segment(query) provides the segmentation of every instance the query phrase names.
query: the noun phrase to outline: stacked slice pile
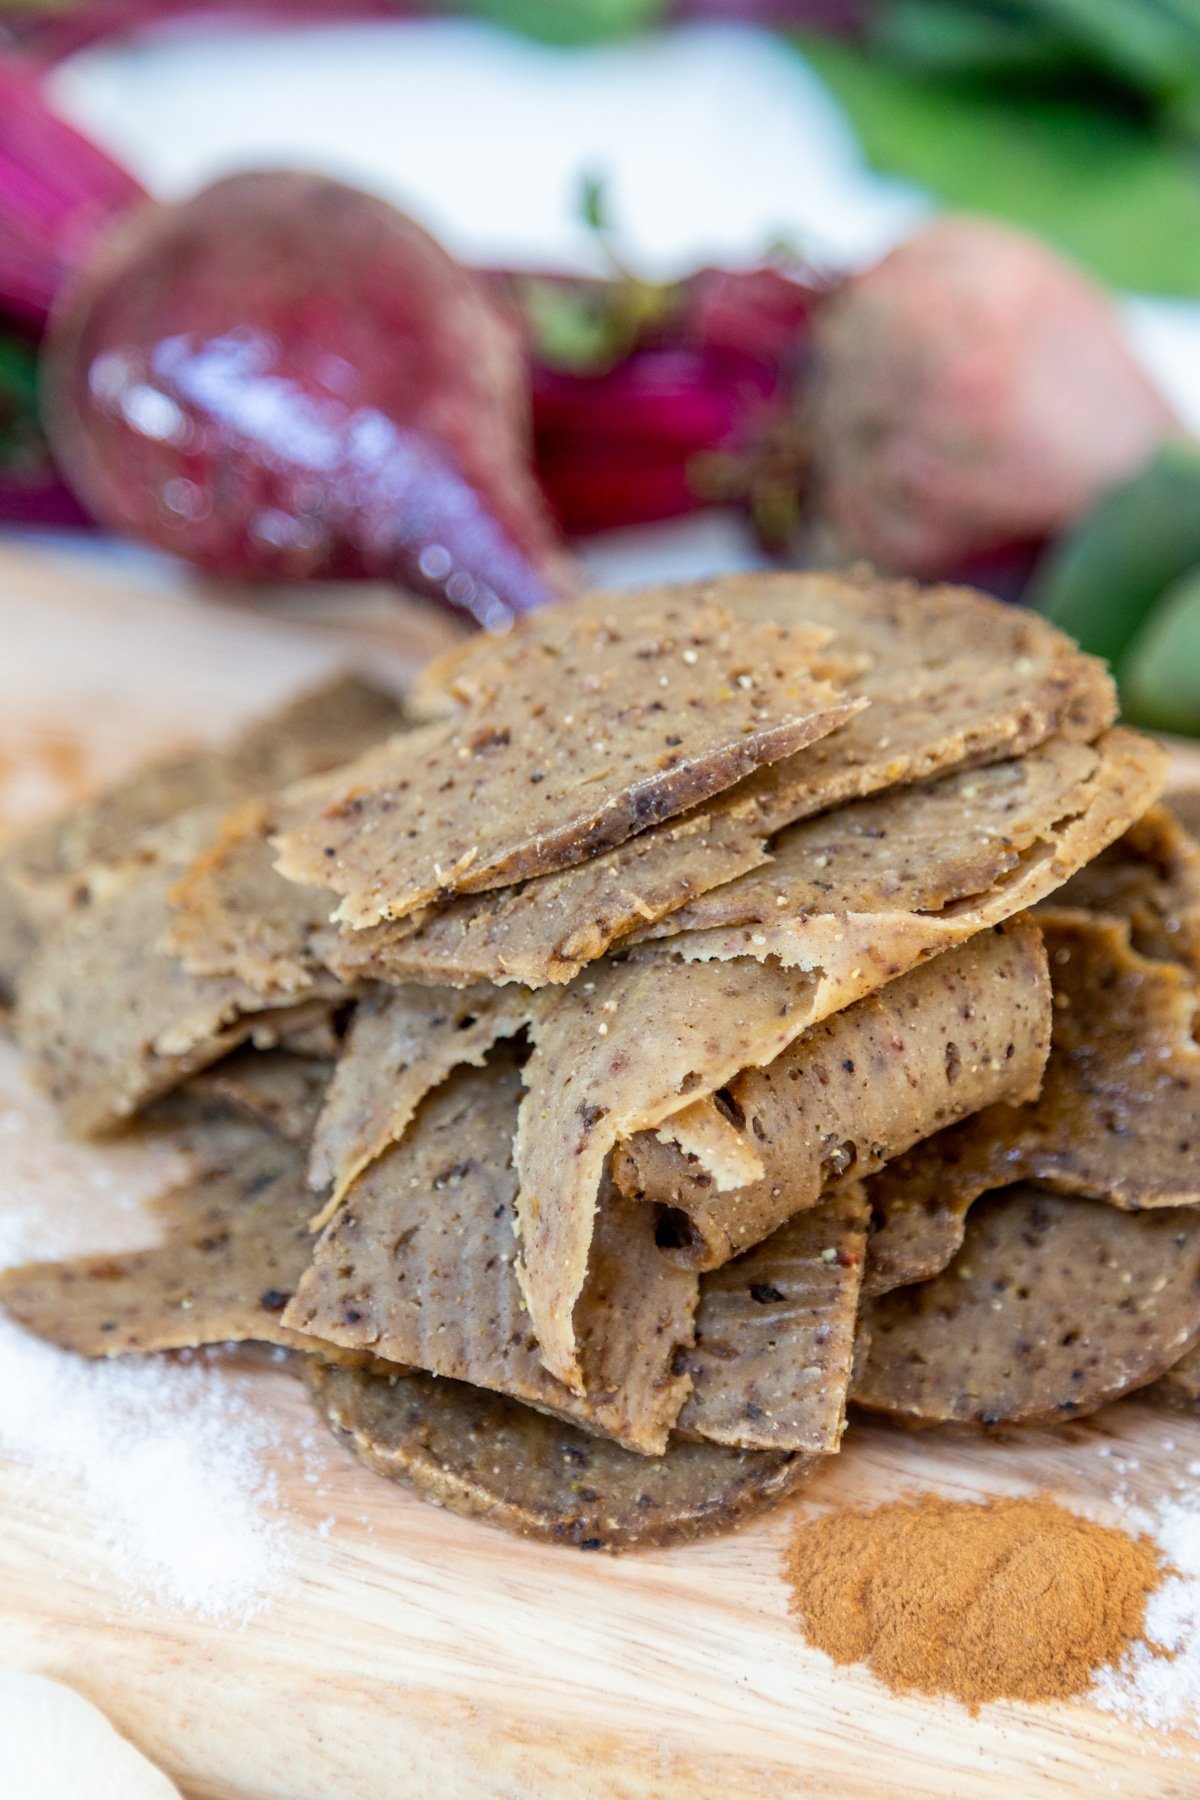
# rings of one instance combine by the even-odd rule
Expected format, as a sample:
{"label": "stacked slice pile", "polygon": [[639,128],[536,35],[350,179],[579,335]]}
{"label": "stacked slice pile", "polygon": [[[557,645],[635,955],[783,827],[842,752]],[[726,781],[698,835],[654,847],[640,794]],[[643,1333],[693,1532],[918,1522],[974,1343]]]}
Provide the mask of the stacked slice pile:
{"label": "stacked slice pile", "polygon": [[[196,1179],[163,1202],[164,1242],[155,1251],[10,1272],[0,1299],[27,1326],[88,1355],[257,1339],[302,1351],[319,1408],[367,1461],[448,1505],[589,1546],[665,1541],[728,1522],[790,1489],[841,1443],[852,1379],[863,1404],[925,1419],[937,1405],[897,1402],[898,1372],[924,1362],[912,1282],[944,1267],[963,1231],[1017,1232],[980,1194],[1016,1179],[1094,1193],[1064,1080],[1049,977],[1066,958],[1083,993],[1169,931],[1169,899],[1128,867],[1176,825],[1150,809],[1164,780],[1157,747],[1117,727],[1108,675],[1041,621],[968,592],[789,574],[592,599],[527,620],[505,639],[478,638],[428,672],[403,721],[346,686],[341,758],[307,737],[303,704],[256,733],[277,747],[266,779],[234,751],[91,806],[108,828],[54,827],[0,865],[0,942],[23,944],[15,1019],[34,1070],[77,1132],[106,1132],[146,1110],[191,1143]],[[1149,1382],[1199,1338],[1169,1273],[1160,1304],[1174,1356],[1137,1365]],[[929,1164],[964,1142],[962,1197],[929,1214]],[[1107,1168],[1100,1212],[1153,1203]],[[1129,1032],[1176,1029],[1168,1000],[1150,997]],[[1182,1153],[1158,1204],[1187,1204]],[[999,1141],[1025,1145],[1020,1169],[997,1164]],[[1142,1234],[1135,1263],[1142,1272],[1166,1238]]]}
{"label": "stacked slice pile", "polygon": [[1036,915],[1049,955],[1055,1006],[1051,1050],[1040,1096],[1025,1106],[996,1105],[937,1134],[894,1161],[870,1183],[876,1223],[868,1260],[855,1397],[862,1405],[917,1425],[953,1422],[981,1427],[1039,1423],[1085,1413],[1124,1393],[1153,1385],[1150,1397],[1192,1407],[1200,1393],[1200,1159],[1200,848],[1171,811],[1160,805],[1075,878]]}

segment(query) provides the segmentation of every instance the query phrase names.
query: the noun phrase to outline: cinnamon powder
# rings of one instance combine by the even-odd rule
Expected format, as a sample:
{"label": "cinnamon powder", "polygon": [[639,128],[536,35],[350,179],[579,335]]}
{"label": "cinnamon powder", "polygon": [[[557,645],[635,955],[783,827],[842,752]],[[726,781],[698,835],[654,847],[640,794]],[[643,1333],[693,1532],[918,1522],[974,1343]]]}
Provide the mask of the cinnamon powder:
{"label": "cinnamon powder", "polygon": [[1095,1672],[1116,1662],[1143,1633],[1147,1599],[1165,1574],[1153,1543],[1078,1517],[1044,1497],[959,1503],[930,1495],[866,1512],[833,1514],[798,1529],[786,1559],[793,1609],[808,1640],[839,1664],[865,1662],[891,1689],[950,1694],[976,1712],[982,1703],[1005,1698],[1032,1701],[1063,1699],[1087,1690]]}

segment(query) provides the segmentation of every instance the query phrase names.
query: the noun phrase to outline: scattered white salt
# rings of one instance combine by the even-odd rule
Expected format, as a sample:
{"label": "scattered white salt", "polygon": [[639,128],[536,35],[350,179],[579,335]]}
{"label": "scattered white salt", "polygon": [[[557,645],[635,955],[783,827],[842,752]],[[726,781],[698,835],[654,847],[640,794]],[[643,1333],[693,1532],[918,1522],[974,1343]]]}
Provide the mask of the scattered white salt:
{"label": "scattered white salt", "polygon": [[89,1363],[43,1343],[0,1319],[0,1453],[25,1471],[40,1504],[53,1512],[57,1493],[71,1513],[73,1533],[86,1532],[89,1550],[132,1598],[221,1621],[242,1622],[262,1608],[282,1574],[284,1526],[264,1457],[272,1440],[264,1419],[243,1401],[218,1368],[153,1360]]}
{"label": "scattered white salt", "polygon": [[[273,1442],[268,1416],[245,1401],[221,1368],[202,1360],[125,1359],[94,1364],[42,1342],[0,1316],[0,1456],[26,1478],[37,1510],[70,1518],[70,1543],[84,1546],[93,1579],[113,1578],[133,1603],[159,1605],[230,1623],[245,1620],[265,1604],[284,1571],[284,1528],[267,1462]],[[65,1141],[46,1104],[26,1089],[11,1046],[0,1044],[0,1137],[0,1265],[147,1244],[156,1234],[144,1203],[182,1175],[185,1165],[173,1150],[132,1142],[99,1148]]]}
{"label": "scattered white salt", "polygon": [[1200,1497],[1164,1497],[1128,1518],[1129,1529],[1148,1532],[1154,1539],[1170,1572],[1148,1602],[1143,1640],[1132,1647],[1120,1664],[1099,1674],[1089,1698],[1102,1709],[1159,1729],[1185,1728],[1200,1733]]}

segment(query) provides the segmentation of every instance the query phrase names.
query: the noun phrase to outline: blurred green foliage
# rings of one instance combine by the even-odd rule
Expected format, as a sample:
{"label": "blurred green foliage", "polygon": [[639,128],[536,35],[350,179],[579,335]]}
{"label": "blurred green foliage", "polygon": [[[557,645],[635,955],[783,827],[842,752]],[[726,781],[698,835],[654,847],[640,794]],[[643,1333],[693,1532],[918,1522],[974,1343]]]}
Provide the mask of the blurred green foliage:
{"label": "blurred green foliage", "polygon": [[1038,569],[1029,597],[1038,610],[1091,651],[1117,665],[1157,599],[1169,585],[1200,561],[1200,446],[1184,440],[1164,445],[1142,471],[1101,498],[1090,512],[1056,542]]}
{"label": "blurred green foliage", "polygon": [[1107,659],[1115,668],[1126,715],[1136,723],[1200,735],[1200,445],[1183,439],[1164,444],[1144,469],[1108,494],[1049,550],[1029,594],[1037,609],[1091,652]]}
{"label": "blurred green foliage", "polygon": [[1149,728],[1200,736],[1200,567],[1195,568],[1164,594],[1132,645],[1119,673],[1124,710],[1132,720]]}
{"label": "blurred green foliage", "polygon": [[[888,7],[883,15],[899,41],[885,56],[888,33],[881,22],[878,49],[864,50],[834,39],[804,36],[802,51],[845,105],[873,166],[918,182],[950,206],[994,214],[1049,238],[1108,283],[1135,290],[1182,296],[1200,295],[1200,147],[1189,127],[1200,126],[1200,90],[1190,76],[1150,105],[1097,71],[1099,94],[1086,91],[1078,64],[1064,48],[1057,64],[1037,49],[1037,81],[1020,79],[1022,35],[996,18],[970,21],[965,7],[931,4]],[[1155,65],[1148,49],[1137,64],[1147,81]],[[982,51],[994,30],[995,49],[990,61]]]}
{"label": "blurred green foliage", "polygon": [[1010,83],[1104,87],[1170,119],[1195,120],[1195,101],[1200,92],[1200,9],[1194,0],[884,0],[872,14],[871,42],[886,60],[919,73]]}
{"label": "blurred green foliage", "polygon": [[667,0],[441,0],[450,10],[469,13],[544,43],[567,47],[614,40],[659,23],[667,9]]}
{"label": "blurred green foliage", "polygon": [[39,418],[36,347],[25,334],[9,331],[0,322],[0,475],[26,476],[44,469],[49,465],[49,455]]}

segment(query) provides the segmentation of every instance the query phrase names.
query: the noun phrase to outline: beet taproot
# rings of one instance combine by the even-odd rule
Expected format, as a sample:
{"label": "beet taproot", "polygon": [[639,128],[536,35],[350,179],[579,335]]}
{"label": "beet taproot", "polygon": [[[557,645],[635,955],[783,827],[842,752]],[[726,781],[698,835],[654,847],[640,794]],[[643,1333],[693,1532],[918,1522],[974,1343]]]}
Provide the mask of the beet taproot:
{"label": "beet taproot", "polygon": [[548,520],[530,467],[527,377],[514,333],[475,280],[420,227],[385,201],[315,174],[258,172],[224,178],[178,206],[142,205],[119,219],[65,290],[50,327],[44,362],[47,424],[55,451],[81,497],[101,520],[183,556],[212,574],[256,580],[375,575],[429,593],[494,628],[552,599],[570,585],[570,565]]}

